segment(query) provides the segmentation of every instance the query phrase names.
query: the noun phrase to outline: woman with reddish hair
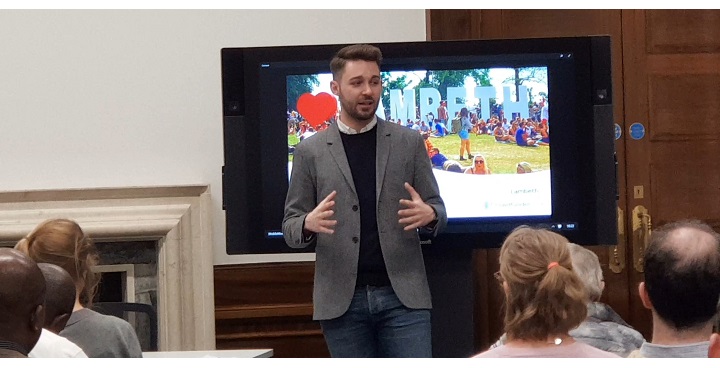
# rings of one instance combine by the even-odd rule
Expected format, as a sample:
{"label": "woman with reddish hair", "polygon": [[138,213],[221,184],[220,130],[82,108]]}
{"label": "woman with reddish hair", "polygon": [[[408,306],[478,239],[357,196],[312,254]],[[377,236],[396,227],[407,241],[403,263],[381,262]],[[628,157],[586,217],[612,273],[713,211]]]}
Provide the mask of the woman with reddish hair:
{"label": "woman with reddish hair", "polygon": [[76,293],[73,311],[65,327],[59,334],[81,347],[88,357],[142,357],[141,348],[133,327],[126,321],[116,317],[100,314],[90,309],[98,287],[99,276],[91,269],[98,264],[99,258],[95,245],[75,221],[64,219],[53,219],[41,223],[29,234],[18,242],[15,247],[38,263],[49,263],[59,266],[69,273],[75,283]]}

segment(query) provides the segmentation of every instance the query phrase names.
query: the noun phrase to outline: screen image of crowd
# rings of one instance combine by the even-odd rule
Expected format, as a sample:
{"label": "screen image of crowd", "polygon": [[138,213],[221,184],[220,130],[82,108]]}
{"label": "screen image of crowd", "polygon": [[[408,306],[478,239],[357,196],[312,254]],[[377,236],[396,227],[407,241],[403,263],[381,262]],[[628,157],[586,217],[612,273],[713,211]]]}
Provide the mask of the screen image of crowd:
{"label": "screen image of crowd", "polygon": [[[422,136],[450,218],[473,218],[519,216],[551,216],[550,135],[549,101],[547,90],[547,74],[545,69],[544,78],[532,88],[511,83],[499,86],[506,102],[514,90],[521,97],[516,99],[527,107],[521,111],[513,111],[506,115],[505,103],[494,97],[484,104],[472,96],[456,100],[464,102],[459,109],[457,103],[449,109],[447,99],[437,99],[420,108],[410,104],[416,112],[399,119],[397,112],[397,98],[380,104],[377,115],[390,123],[398,124],[417,131]],[[288,179],[290,175],[294,148],[298,143],[335,123],[338,114],[314,127],[296,110],[289,104],[287,113],[288,145]],[[401,93],[387,88],[388,80],[383,80],[387,93]],[[473,86],[459,85],[464,90],[472,91]],[[406,99],[409,87],[401,85],[399,89],[405,89]],[[399,79],[406,74],[399,73],[394,76]],[[533,95],[529,90],[542,91]],[[489,110],[483,114],[483,107]]]}

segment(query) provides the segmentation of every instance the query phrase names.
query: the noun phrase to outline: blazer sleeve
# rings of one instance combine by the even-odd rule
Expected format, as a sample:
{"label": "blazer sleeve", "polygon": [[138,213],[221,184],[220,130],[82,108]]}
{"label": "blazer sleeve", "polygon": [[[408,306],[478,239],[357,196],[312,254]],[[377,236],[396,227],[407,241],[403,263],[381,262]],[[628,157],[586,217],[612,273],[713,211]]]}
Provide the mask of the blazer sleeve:
{"label": "blazer sleeve", "polygon": [[423,139],[420,134],[416,134],[416,142],[414,152],[414,181],[413,186],[425,203],[431,206],[436,212],[437,221],[434,227],[428,231],[432,236],[436,236],[447,225],[447,216],[444,202],[440,196],[438,183],[432,171],[432,165],[428,158],[427,153]]}
{"label": "blazer sleeve", "polygon": [[291,248],[303,248],[313,243],[317,237],[313,236],[306,238],[303,234],[303,230],[305,218],[315,207],[317,202],[316,193],[316,172],[314,171],[312,159],[305,140],[297,145],[294,155],[291,177],[285,203],[284,214],[282,229],[285,241]]}

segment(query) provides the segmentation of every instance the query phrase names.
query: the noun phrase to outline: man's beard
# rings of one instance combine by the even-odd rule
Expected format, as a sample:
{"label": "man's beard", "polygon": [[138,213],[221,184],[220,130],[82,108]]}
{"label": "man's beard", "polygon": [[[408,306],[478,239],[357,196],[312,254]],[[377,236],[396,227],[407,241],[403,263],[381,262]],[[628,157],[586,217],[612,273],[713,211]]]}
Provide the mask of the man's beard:
{"label": "man's beard", "polygon": [[361,111],[357,108],[361,105],[359,104],[354,104],[354,106],[349,105],[347,102],[341,99],[340,101],[342,110],[344,111],[352,118],[359,121],[366,121],[372,119],[375,115],[379,104],[379,100],[374,101],[371,108],[365,112],[365,110]]}

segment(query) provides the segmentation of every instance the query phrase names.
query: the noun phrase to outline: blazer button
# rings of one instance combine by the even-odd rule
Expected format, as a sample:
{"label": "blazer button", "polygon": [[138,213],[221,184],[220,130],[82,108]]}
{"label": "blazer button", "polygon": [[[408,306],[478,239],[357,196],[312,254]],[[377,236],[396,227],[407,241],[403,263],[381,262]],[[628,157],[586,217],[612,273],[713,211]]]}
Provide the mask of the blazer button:
{"label": "blazer button", "polygon": [[357,212],[359,208],[357,205],[353,205],[352,208],[353,211]]}
{"label": "blazer button", "polygon": [[353,237],[352,239],[353,243],[358,243],[359,239],[358,237]]}

